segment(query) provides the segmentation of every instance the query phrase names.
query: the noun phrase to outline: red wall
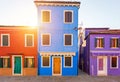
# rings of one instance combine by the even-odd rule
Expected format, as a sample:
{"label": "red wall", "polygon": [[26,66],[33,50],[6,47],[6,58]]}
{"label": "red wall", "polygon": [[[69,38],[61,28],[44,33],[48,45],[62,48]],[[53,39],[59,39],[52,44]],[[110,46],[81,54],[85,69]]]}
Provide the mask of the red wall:
{"label": "red wall", "polygon": [[[0,27],[0,56],[10,56],[11,59],[12,57],[12,55],[22,55],[24,61],[24,57],[27,56],[34,56],[35,58],[35,67],[37,67],[37,28],[26,27],[18,26],[19,27],[15,26],[11,27],[13,26],[4,27],[6,26],[2,27]],[[25,47],[25,34],[34,34],[34,47]],[[8,47],[2,47],[1,44],[1,34],[10,34],[10,46]],[[12,61],[11,64],[12,66]]]}

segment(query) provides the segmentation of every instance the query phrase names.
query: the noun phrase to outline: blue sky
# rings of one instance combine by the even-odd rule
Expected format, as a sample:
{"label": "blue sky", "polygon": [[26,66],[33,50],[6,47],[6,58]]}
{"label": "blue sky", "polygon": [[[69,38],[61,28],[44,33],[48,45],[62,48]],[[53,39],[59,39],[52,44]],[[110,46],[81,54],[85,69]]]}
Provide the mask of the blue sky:
{"label": "blue sky", "polygon": [[[77,1],[81,1],[81,5],[79,11],[79,23],[80,25],[81,21],[83,22],[83,26],[86,27],[109,27],[114,29],[115,28],[119,28],[120,30],[120,0],[79,0]],[[37,25],[37,10],[35,5],[33,1],[34,0],[0,0],[0,25],[34,25],[32,26]]]}

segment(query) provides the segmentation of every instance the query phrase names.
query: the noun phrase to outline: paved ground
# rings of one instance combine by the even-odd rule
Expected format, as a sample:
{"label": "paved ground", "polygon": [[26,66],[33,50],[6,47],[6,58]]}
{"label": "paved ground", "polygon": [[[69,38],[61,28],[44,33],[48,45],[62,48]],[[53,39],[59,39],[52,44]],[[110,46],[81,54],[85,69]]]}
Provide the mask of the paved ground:
{"label": "paved ground", "polygon": [[54,77],[43,77],[39,76],[33,77],[29,77],[27,76],[28,77],[13,76],[15,77],[11,76],[13,77],[0,76],[0,82],[120,82],[120,76],[114,76],[100,77],[93,77],[86,74],[80,71],[79,74],[80,72],[79,76],[73,77],[60,77],[62,76]]}

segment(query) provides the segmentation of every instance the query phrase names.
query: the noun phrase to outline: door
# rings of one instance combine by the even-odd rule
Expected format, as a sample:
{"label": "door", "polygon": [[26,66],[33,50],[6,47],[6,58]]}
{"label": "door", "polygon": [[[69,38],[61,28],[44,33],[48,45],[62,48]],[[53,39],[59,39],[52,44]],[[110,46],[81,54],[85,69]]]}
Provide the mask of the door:
{"label": "door", "polygon": [[98,76],[102,76],[107,75],[107,57],[105,56],[98,56],[98,61],[97,59],[98,63],[98,66],[97,64],[98,70]]}
{"label": "door", "polygon": [[61,75],[61,57],[53,57],[53,75]]}
{"label": "door", "polygon": [[22,59],[21,56],[14,56],[14,68],[13,72],[14,70],[14,75],[21,75],[22,73],[22,67],[21,62],[22,64],[21,59]]}

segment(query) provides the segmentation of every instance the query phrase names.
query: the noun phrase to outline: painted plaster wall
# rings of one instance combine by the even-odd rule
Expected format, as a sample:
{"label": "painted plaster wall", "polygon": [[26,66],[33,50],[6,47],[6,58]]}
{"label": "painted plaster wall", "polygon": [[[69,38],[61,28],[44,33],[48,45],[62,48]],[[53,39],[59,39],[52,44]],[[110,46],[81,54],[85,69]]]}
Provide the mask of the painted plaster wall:
{"label": "painted plaster wall", "polygon": [[[102,35],[98,34],[100,35],[96,34],[98,35],[90,35],[90,50],[94,51],[92,50],[97,51],[113,51],[112,53],[114,54],[114,50],[115,51],[120,51],[120,48],[115,48],[117,49],[110,48],[110,38],[115,37],[116,37],[120,38],[120,35],[113,35],[107,34],[109,35],[104,34],[106,35],[100,34]],[[120,58],[118,55],[118,68],[116,69],[112,69],[110,66],[110,56],[114,56],[113,55],[106,53],[108,54],[107,59],[107,74],[110,75],[120,75],[119,71],[120,73]],[[97,75],[97,56],[92,56],[89,52],[90,58],[90,75]],[[105,42],[103,43],[105,43],[104,48],[100,49],[95,48],[95,44],[94,46],[95,42],[95,38],[97,37],[104,37]],[[91,66],[94,66],[94,72],[93,69],[92,70],[93,67]],[[99,52],[98,53],[99,55]]]}
{"label": "painted plaster wall", "polygon": [[[62,74],[63,76],[70,75],[77,75],[78,67],[78,31],[73,29],[76,27],[78,27],[78,8],[76,7],[68,6],[70,7],[64,6],[39,6],[38,9],[38,22],[39,26],[38,43],[39,47],[38,45],[38,51],[41,52],[75,52],[76,54],[77,55],[73,56],[73,60],[74,64],[73,63],[73,68],[64,68],[64,58],[62,55]],[[50,60],[50,65],[51,67],[49,68],[41,68],[41,57],[39,53],[38,55],[38,65],[39,63],[38,70],[38,74],[41,75],[52,75],[52,56]],[[51,12],[51,22],[49,23],[41,23],[41,11],[44,10],[50,10]],[[49,33],[51,36],[51,45],[49,46],[41,46],[41,34],[44,33]],[[65,24],[64,21],[64,10],[73,10],[73,23],[69,24]],[[73,45],[71,46],[64,46],[64,34],[73,34]]]}

